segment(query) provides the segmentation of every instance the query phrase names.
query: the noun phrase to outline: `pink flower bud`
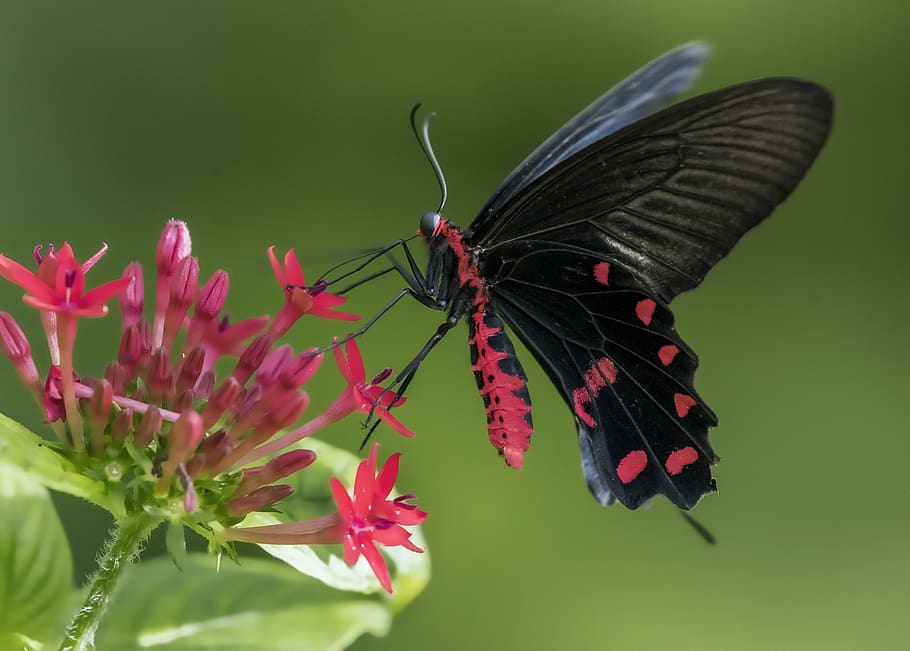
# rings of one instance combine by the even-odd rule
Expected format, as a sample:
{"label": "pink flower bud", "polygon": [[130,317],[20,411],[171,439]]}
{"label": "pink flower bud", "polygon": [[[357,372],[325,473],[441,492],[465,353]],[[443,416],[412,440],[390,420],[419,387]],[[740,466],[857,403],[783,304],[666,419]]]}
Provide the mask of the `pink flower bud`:
{"label": "pink flower bud", "polygon": [[197,292],[199,268],[198,260],[192,256],[188,256],[179,263],[170,283],[170,310],[178,309],[185,313],[195,298]]}
{"label": "pink flower bud", "polygon": [[280,373],[280,379],[285,387],[289,389],[296,389],[304,385],[315,373],[318,369],[323,359],[323,354],[320,352],[314,352],[318,349],[310,349],[293,358],[284,365]]}
{"label": "pink flower bud", "polygon": [[189,255],[191,250],[191,240],[189,230],[184,222],[176,220],[170,220],[164,229],[160,237],[156,253],[156,264],[157,270],[160,275],[168,277],[172,275],[180,261]]}
{"label": "pink flower bud", "polygon": [[199,346],[191,351],[183,361],[176,382],[176,388],[178,393],[189,390],[194,388],[204,365],[205,359],[205,351],[203,347]]}
{"label": "pink flower bud", "polygon": [[133,429],[133,419],[134,415],[132,409],[126,408],[116,414],[111,427],[111,431],[114,438],[124,440]]}
{"label": "pink flower bud", "polygon": [[160,399],[169,393],[172,387],[172,381],[171,366],[167,351],[163,348],[158,348],[152,356],[147,374],[148,391],[150,396]]}
{"label": "pink flower bud", "polygon": [[151,334],[147,322],[141,320],[125,328],[122,332],[118,357],[118,361],[127,368],[143,367],[148,361],[151,350]]}
{"label": "pink flower bud", "polygon": [[263,387],[269,387],[277,378],[283,365],[292,357],[292,348],[288,345],[283,345],[278,348],[271,351],[266,357],[256,374],[256,383]]}
{"label": "pink flower bud", "polygon": [[287,497],[293,493],[293,487],[289,485],[276,485],[274,486],[265,486],[243,497],[234,500],[228,503],[227,508],[228,515],[235,517],[241,517],[246,515],[251,512],[260,510],[277,502]]}
{"label": "pink flower bud", "polygon": [[8,357],[15,367],[22,381],[37,395],[41,390],[41,380],[34,361],[31,355],[30,345],[25,335],[13,317],[5,312],[0,312],[0,347],[4,355]]}
{"label": "pink flower bud", "polygon": [[208,321],[216,317],[220,312],[224,305],[229,287],[229,275],[224,270],[218,270],[213,274],[200,291],[196,305],[195,317],[204,319]]}
{"label": "pink flower bud", "polygon": [[111,362],[105,367],[104,378],[111,384],[115,394],[123,394],[126,383],[132,376],[119,362]]}
{"label": "pink flower bud", "polygon": [[140,424],[134,435],[134,446],[141,449],[150,445],[153,439],[161,430],[163,421],[160,410],[157,406],[151,405],[143,416]]}
{"label": "pink flower bud", "polygon": [[263,334],[258,336],[245,348],[241,354],[235,369],[233,375],[239,382],[244,383],[249,380],[253,373],[259,369],[271,349],[272,343],[271,337],[267,334]]}
{"label": "pink flower bud", "polygon": [[244,387],[233,377],[229,376],[224,381],[212,394],[207,404],[203,413],[203,420],[206,428],[212,427],[222,415],[226,411],[234,406]]}
{"label": "pink flower bud", "polygon": [[125,268],[122,278],[128,278],[130,282],[118,297],[122,316],[122,327],[126,328],[133,325],[141,319],[144,306],[144,282],[142,268],[139,263],[131,263]]}
{"label": "pink flower bud", "polygon": [[94,392],[89,402],[89,417],[93,433],[99,432],[103,434],[104,429],[108,422],[113,400],[113,389],[111,383],[106,380],[102,380],[97,382],[94,388]]}
{"label": "pink flower bud", "polygon": [[168,436],[168,457],[167,464],[175,466],[187,459],[195,450],[202,439],[204,431],[202,420],[199,414],[192,410],[182,412],[174,424]]}

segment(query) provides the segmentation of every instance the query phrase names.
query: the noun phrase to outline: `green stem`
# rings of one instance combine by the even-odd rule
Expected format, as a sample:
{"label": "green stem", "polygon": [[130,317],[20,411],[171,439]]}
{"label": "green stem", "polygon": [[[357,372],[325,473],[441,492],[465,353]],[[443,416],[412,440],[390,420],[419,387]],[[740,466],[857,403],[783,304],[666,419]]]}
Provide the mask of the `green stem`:
{"label": "green stem", "polygon": [[137,559],[144,541],[161,520],[141,514],[132,516],[116,524],[112,532],[83,604],[68,627],[60,647],[60,651],[90,651],[94,649],[94,634],[126,569]]}

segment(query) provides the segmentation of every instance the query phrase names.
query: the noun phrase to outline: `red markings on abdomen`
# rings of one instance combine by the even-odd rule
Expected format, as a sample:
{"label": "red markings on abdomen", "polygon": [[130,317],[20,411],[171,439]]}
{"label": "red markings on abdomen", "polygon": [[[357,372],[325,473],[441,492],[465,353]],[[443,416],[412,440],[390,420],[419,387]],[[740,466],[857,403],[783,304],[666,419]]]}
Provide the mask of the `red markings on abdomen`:
{"label": "red markings on abdomen", "polygon": [[508,466],[521,469],[523,463],[523,455],[529,448],[532,433],[531,404],[526,385],[526,376],[516,356],[513,345],[504,331],[503,323],[492,310],[485,296],[481,294],[475,302],[470,318],[470,345],[472,353],[472,365],[479,392],[485,403],[489,440],[500,452]]}
{"label": "red markings on abdomen", "polygon": [[596,422],[587,409],[588,405],[592,402],[607,384],[612,384],[616,381],[617,371],[615,364],[608,358],[604,357],[592,363],[583,378],[584,386],[578,388],[573,391],[573,403],[575,414],[590,427],[596,427]]}
{"label": "red markings on abdomen", "polygon": [[648,460],[647,453],[643,450],[633,450],[624,456],[620,461],[616,468],[616,472],[618,477],[623,484],[627,484],[636,479],[645,468]]}

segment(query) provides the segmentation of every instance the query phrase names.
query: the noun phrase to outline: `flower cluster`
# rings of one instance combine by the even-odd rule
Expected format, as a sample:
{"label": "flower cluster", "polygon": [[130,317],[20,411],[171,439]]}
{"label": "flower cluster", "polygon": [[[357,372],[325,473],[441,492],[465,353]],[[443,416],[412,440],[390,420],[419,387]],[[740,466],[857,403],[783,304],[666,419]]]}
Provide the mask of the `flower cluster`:
{"label": "flower cluster", "polygon": [[[386,368],[368,382],[358,346],[353,339],[331,348],[347,387],[323,413],[299,425],[310,399],[303,387],[323,363],[323,350],[311,349],[298,353],[277,341],[305,314],[351,322],[360,317],[335,309],[347,300],[328,292],[324,280],[308,287],[293,250],[286,252],[282,266],[272,247],[267,253],[286,302],[275,319],[260,316],[233,323],[222,313],[230,284],[227,272],[218,269],[200,286],[200,263],[191,254],[190,234],[184,222],[168,222],[157,246],[153,317],[146,321],[143,270],[138,263],[129,264],[120,278],[87,290],[86,274],[104,256],[106,246],[85,262],[78,262],[70,246],[35,250],[35,271],[0,254],[0,276],[25,290],[24,303],[39,310],[50,355],[50,367],[44,379],[39,373],[27,338],[11,315],[0,311],[0,347],[43,410],[56,435],[58,451],[76,462],[91,476],[124,486],[126,508],[167,514],[223,546],[238,541],[279,544],[343,543],[345,559],[352,564],[363,554],[385,590],[391,591],[389,572],[374,544],[420,550],[410,542],[410,533],[402,527],[420,524],[427,516],[412,503],[414,495],[388,500],[398,469],[398,455],[392,455],[376,476],[376,446],[358,469],[352,498],[336,478],[330,484],[338,512],[321,518],[261,527],[237,527],[248,513],[272,508],[294,490],[280,481],[314,463],[315,454],[297,444],[312,433],[355,412],[374,413],[403,436],[414,436],[389,411],[404,402],[378,385],[391,374]],[[118,352],[99,378],[84,377],[73,365],[79,319],[105,316],[112,299],[117,298],[123,322]]]}

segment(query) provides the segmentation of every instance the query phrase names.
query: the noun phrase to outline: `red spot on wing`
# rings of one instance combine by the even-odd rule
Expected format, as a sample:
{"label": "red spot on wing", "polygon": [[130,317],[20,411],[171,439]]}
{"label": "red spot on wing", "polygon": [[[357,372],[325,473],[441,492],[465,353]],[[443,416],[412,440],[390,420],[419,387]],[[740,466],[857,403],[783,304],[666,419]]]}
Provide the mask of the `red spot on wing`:
{"label": "red spot on wing", "polygon": [[584,376],[584,386],[574,390],[573,395],[574,410],[577,416],[590,427],[596,426],[594,419],[587,411],[587,407],[608,383],[612,384],[616,381],[617,371],[615,364],[608,358],[604,357],[592,363]]}
{"label": "red spot on wing", "polygon": [[677,414],[681,418],[687,416],[692,406],[696,405],[696,400],[692,397],[686,394],[676,393],[674,396],[674,401]]}
{"label": "red spot on wing", "polygon": [[604,357],[591,365],[584,377],[586,386],[590,389],[593,394],[597,395],[607,382],[612,384],[616,381],[617,370],[613,362],[609,359]]}
{"label": "red spot on wing", "polygon": [[649,299],[644,299],[636,303],[635,310],[637,316],[642,323],[647,326],[651,323],[656,306],[655,300]]}
{"label": "red spot on wing", "polygon": [[664,366],[669,366],[681,350],[675,345],[664,345],[658,351],[658,357]]}
{"label": "red spot on wing", "polygon": [[579,388],[574,390],[573,395],[574,412],[580,419],[590,427],[595,427],[596,423],[591,415],[587,411],[587,406],[591,403],[592,399],[591,393],[585,388]]}
{"label": "red spot on wing", "polygon": [[597,282],[605,286],[609,285],[609,280],[610,264],[607,262],[600,262],[594,266],[594,276]]}
{"label": "red spot on wing", "polygon": [[634,450],[625,455],[619,463],[616,469],[617,475],[623,484],[627,484],[636,479],[645,468],[647,464],[647,455],[644,450]]}
{"label": "red spot on wing", "polygon": [[698,457],[697,451],[691,446],[686,447],[672,452],[668,457],[665,464],[665,468],[670,475],[677,475],[681,473],[685,467],[697,461]]}

